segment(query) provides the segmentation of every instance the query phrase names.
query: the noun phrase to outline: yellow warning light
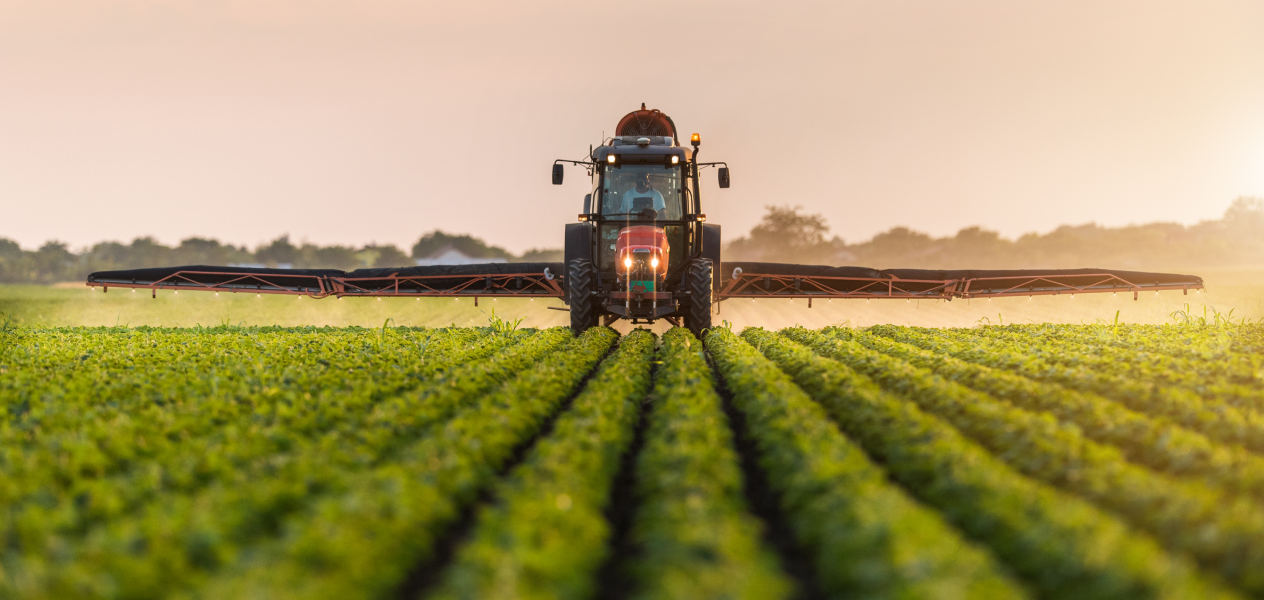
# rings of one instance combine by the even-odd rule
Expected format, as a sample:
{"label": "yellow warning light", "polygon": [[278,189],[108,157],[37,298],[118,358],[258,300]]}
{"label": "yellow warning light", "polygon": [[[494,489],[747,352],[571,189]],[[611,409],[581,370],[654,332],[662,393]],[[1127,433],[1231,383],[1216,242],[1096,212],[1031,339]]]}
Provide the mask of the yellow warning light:
{"label": "yellow warning light", "polygon": [[696,133],[692,133],[690,140],[692,145],[697,147],[700,143],[700,134]]}

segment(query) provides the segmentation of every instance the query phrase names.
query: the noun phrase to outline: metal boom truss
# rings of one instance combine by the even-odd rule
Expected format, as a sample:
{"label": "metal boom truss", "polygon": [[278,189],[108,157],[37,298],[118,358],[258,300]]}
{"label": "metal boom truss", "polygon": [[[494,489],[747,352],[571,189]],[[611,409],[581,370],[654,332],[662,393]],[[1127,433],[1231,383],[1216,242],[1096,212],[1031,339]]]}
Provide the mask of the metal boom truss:
{"label": "metal boom truss", "polygon": [[[566,297],[562,277],[545,268],[534,271],[420,275],[409,273],[367,276],[321,274],[273,269],[238,269],[220,271],[213,268],[181,267],[159,271],[143,270],[93,273],[86,284],[108,291],[110,287],[148,289],[156,297],[157,290],[303,295],[315,298],[340,297]],[[1168,281],[1129,279],[1130,272],[1035,272],[1019,275],[986,275],[970,277],[904,279],[895,276],[861,277],[818,275],[791,275],[768,272],[744,272],[739,267],[716,287],[716,301],[743,298],[775,298],[808,299],[858,298],[873,299],[930,299],[979,298],[1115,292],[1132,292],[1135,300],[1141,291],[1200,290],[1205,287],[1199,277],[1167,276]]]}

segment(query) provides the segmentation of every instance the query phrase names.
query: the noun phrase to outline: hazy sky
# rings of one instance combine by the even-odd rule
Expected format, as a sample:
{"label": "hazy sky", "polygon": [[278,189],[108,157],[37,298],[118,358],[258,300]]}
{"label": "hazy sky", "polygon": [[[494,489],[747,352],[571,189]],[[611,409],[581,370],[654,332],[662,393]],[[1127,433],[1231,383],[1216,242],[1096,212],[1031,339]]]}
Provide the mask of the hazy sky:
{"label": "hazy sky", "polygon": [[719,191],[712,170],[704,180],[703,209],[732,236],[747,232],[770,204],[797,204],[826,216],[835,234],[856,242],[899,224],[943,236],[976,224],[1013,236],[1070,223],[1192,222],[1219,217],[1235,196],[1264,196],[1264,1],[1093,1],[574,2],[415,2],[372,0],[0,0],[0,233],[31,249],[51,238],[81,245],[150,234],[169,244],[194,234],[252,246],[283,233],[322,244],[396,243],[406,248],[432,228],[471,233],[514,250],[561,246],[563,223],[573,221],[589,183],[578,168],[568,168],[565,186],[549,185],[553,158],[579,159],[626,113],[644,102],[673,116],[682,134],[702,133],[702,159],[729,161],[734,187]]}

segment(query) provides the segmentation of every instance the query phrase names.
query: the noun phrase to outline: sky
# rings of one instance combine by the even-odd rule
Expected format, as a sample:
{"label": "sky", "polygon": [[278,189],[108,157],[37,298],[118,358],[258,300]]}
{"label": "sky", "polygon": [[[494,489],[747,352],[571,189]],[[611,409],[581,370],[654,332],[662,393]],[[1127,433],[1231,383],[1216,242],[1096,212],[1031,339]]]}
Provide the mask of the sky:
{"label": "sky", "polygon": [[749,231],[770,205],[797,205],[825,216],[834,234],[855,243],[898,225],[942,236],[976,224],[1012,237],[1068,224],[1192,223],[1220,217],[1234,198],[1264,194],[1264,2],[1136,0],[836,0],[828,2],[436,2],[377,0],[0,0],[0,234],[31,250],[54,238],[76,247],[149,235],[169,245],[194,235],[254,246],[282,235],[321,244],[394,243],[406,249],[430,229],[473,234],[514,251],[562,245],[563,223],[574,222],[589,184],[581,168],[568,167],[564,186],[549,185],[553,159],[579,159],[643,102],[672,116],[683,135],[701,133],[701,160],[729,163],[733,187],[719,190],[713,171],[704,172],[702,202],[709,222],[723,224],[726,239]]}

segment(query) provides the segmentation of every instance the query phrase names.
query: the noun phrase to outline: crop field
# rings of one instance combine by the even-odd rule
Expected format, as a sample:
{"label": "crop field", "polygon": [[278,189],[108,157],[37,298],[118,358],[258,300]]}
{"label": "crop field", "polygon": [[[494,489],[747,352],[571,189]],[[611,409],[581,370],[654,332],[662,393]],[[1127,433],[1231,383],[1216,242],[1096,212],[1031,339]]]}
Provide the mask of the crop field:
{"label": "crop field", "polygon": [[0,323],[0,598],[255,599],[698,598],[1264,598],[1264,325],[1185,314],[1176,325],[1013,325],[947,329],[894,326],[711,330],[700,340],[679,327],[665,332],[528,328],[495,317],[480,327],[39,327]]}

